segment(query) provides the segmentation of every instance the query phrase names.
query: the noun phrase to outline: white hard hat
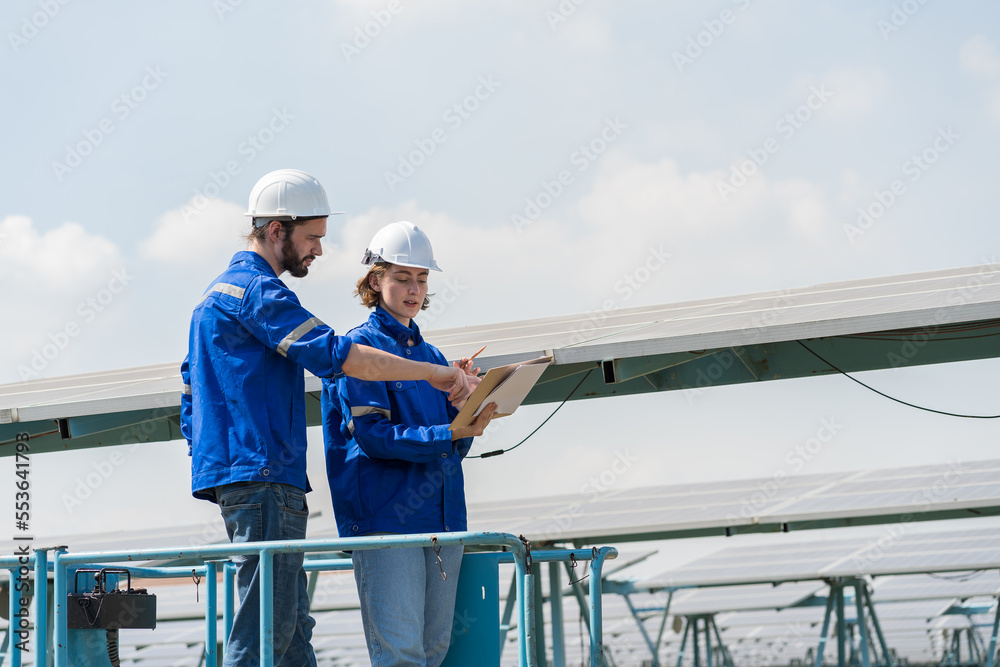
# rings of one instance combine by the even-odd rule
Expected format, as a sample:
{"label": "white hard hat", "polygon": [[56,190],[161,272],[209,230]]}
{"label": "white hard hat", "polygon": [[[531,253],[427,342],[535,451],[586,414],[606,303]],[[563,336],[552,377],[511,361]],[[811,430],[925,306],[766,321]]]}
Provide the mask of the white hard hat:
{"label": "white hard hat", "polygon": [[291,169],[282,169],[268,173],[257,182],[251,191],[248,210],[245,215],[256,219],[258,226],[274,218],[290,218],[288,219],[323,217],[342,212],[331,212],[325,191],[317,179],[301,170]]}
{"label": "white hard hat", "polygon": [[402,266],[441,271],[434,259],[430,241],[424,233],[412,223],[407,221],[398,221],[385,226],[376,233],[365,252],[361,264],[371,265],[377,262],[386,262]]}

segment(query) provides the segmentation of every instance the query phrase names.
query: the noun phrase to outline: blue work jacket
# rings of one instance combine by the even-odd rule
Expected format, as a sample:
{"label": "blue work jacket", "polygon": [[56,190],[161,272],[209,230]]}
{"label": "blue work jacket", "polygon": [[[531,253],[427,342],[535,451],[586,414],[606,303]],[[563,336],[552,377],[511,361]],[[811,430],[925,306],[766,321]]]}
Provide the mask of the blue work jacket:
{"label": "blue work jacket", "polygon": [[192,457],[192,495],[214,501],[213,487],[241,481],[280,482],[310,491],[306,473],[306,418],[303,366],[319,377],[338,377],[352,345],[300,305],[297,297],[275,274],[268,262],[255,252],[236,252],[227,270],[213,282],[193,312],[189,335],[189,350],[181,369],[182,378],[181,429]]}
{"label": "blue work jacket", "polygon": [[[462,460],[472,446],[472,437],[453,441],[448,426],[458,413],[444,394],[425,381],[373,382],[343,377],[323,381],[322,408],[327,467],[338,531],[342,538],[377,532],[411,533],[467,530]],[[415,322],[407,328],[381,307],[372,312],[367,322],[347,333],[346,338],[408,359],[449,365],[438,349],[424,341]],[[406,345],[411,337],[416,344]]]}

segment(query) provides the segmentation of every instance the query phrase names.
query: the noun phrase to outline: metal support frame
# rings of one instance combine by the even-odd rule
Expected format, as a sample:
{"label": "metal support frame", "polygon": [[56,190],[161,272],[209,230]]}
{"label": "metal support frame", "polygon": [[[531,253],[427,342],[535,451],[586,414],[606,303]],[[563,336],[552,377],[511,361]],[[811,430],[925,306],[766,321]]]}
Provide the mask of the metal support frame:
{"label": "metal support frame", "polygon": [[657,649],[658,645],[654,645],[646,629],[642,620],[639,616],[638,612],[632,602],[628,593],[621,593],[629,610],[636,622],[642,637],[650,651],[652,656],[652,663],[654,667],[658,667]]}
{"label": "metal support frame", "polygon": [[661,645],[663,636],[670,610],[674,591],[670,589],[665,605],[658,633],[653,656],[653,663],[652,667],[660,667],[659,658],[659,649]]}
{"label": "metal support frame", "polygon": [[997,649],[998,631],[1000,631],[1000,598],[998,598],[996,604],[996,609],[993,626],[986,657],[985,667],[994,667],[997,653]]}
{"label": "metal support frame", "polygon": [[569,578],[570,586],[578,603],[581,615],[589,633],[590,630],[590,620],[588,611],[588,607],[586,599],[586,594],[580,581],[573,579],[573,573],[571,564],[565,561],[564,566]]}
{"label": "metal support frame", "polygon": [[537,667],[547,667],[545,628],[543,585],[541,573],[534,577],[534,588],[527,593],[534,596],[535,600],[535,621],[533,630],[535,638],[535,656]]}
{"label": "metal support frame", "polygon": [[[830,631],[830,622],[835,613],[837,641],[837,667],[852,665],[860,667],[894,667],[892,653],[885,640],[866,581],[862,578],[852,577],[825,580],[829,588],[822,627],[813,667],[822,667],[824,655]],[[845,592],[847,588],[853,589],[856,622],[848,625],[845,613]]]}
{"label": "metal support frame", "polygon": [[[692,651],[693,667],[733,667],[731,653],[725,645],[714,619],[716,614],[698,614],[685,617],[685,627],[677,659],[677,667],[682,667],[688,635],[692,638]],[[704,665],[701,661],[704,654]],[[654,664],[659,664],[657,660]]]}
{"label": "metal support frame", "polygon": [[862,667],[871,667],[869,651],[869,639],[865,617],[864,609],[865,603],[861,588],[867,584],[860,580],[855,580],[854,585],[855,593],[854,597],[857,617],[857,622],[856,626],[859,634],[859,638],[860,650],[862,658]]}
{"label": "metal support frame", "polygon": [[713,629],[722,658],[724,667],[734,667],[734,665],[731,654],[728,648],[724,643],[713,616],[711,618],[711,625]]}
{"label": "metal support frame", "polygon": [[502,655],[506,641],[506,637],[511,627],[511,623],[512,615],[516,599],[517,573],[512,576],[510,585],[500,626],[500,654]]}
{"label": "metal support frame", "polygon": [[[215,664],[218,658],[218,589],[219,559],[240,555],[259,555],[261,581],[260,608],[261,667],[273,667],[273,614],[266,611],[273,608],[273,559],[276,554],[335,551],[380,548],[425,547],[433,543],[480,546],[501,546],[510,550],[502,554],[502,562],[514,562],[515,570],[512,586],[513,599],[518,601],[519,667],[537,667],[536,650],[545,651],[544,641],[539,644],[534,630],[536,574],[530,570],[531,561],[558,563],[571,557],[590,561],[590,610],[591,660],[596,667],[603,664],[601,581],[604,561],[618,555],[612,547],[531,553],[515,536],[502,533],[466,533],[435,535],[392,535],[337,539],[212,545],[196,548],[70,554],[62,547],[55,549],[51,563],[54,574],[54,667],[66,667],[68,663],[67,598],[69,582],[78,568],[100,564],[196,558],[206,561],[201,567],[131,567],[131,571],[140,578],[179,578],[199,574],[206,577],[206,619],[204,664]],[[235,565],[227,560],[221,566],[224,598],[222,613],[227,638],[231,631],[233,610]],[[349,569],[340,561],[315,561],[307,562],[308,570]],[[41,576],[42,597],[36,596],[36,613],[47,614],[47,577]],[[43,551],[35,563],[37,571],[47,571],[49,562]],[[20,666],[20,651],[14,651],[9,664]],[[36,666],[48,667],[42,650],[36,659]],[[0,567],[11,568],[11,558],[0,558]],[[514,609],[509,594],[507,623]],[[560,586],[556,576],[554,586]]]}
{"label": "metal support frame", "polygon": [[882,630],[880,622],[878,620],[873,602],[867,585],[862,585],[861,589],[868,611],[871,622],[876,634],[881,650],[882,657],[885,667],[894,667],[891,650],[890,652]]}
{"label": "metal support frame", "polygon": [[3,644],[3,652],[7,657],[6,663],[12,667],[21,667],[21,651],[15,647],[17,642],[15,635],[19,623],[17,614],[20,610],[19,597],[15,591],[15,584],[18,575],[19,565],[14,565],[8,569],[8,626]]}
{"label": "metal support frame", "polygon": [[831,590],[827,599],[819,643],[817,650],[814,667],[822,667],[824,653],[829,632],[829,624],[835,601],[835,596]]}
{"label": "metal support frame", "polygon": [[235,582],[236,570],[236,564],[230,561],[225,563],[223,570],[223,589],[224,593],[223,608],[223,652],[227,651],[229,638],[231,634],[234,621],[236,588]]}
{"label": "metal support frame", "polygon": [[552,639],[553,667],[565,667],[565,648],[563,620],[561,575],[558,562],[553,561],[548,564],[549,582],[549,597]]}
{"label": "metal support frame", "polygon": [[835,601],[837,617],[836,629],[837,633],[838,659],[838,667],[846,667],[846,647],[847,637],[845,619],[845,606],[843,590],[843,586],[839,583],[835,586],[831,585],[831,594],[835,595],[836,599]]}
{"label": "metal support frame", "polygon": [[50,644],[48,635],[49,603],[48,570],[48,548],[35,549],[35,591],[35,636],[36,644],[35,667],[47,667],[48,663]]}
{"label": "metal support frame", "polygon": [[689,633],[690,633],[691,627],[690,623],[685,623],[684,631],[678,654],[677,662],[675,667],[682,667],[682,662],[683,660]]}
{"label": "metal support frame", "polygon": [[688,623],[693,626],[691,634],[693,643],[693,657],[694,667],[700,667],[699,639],[698,622],[698,617],[692,617],[688,619]]}
{"label": "metal support frame", "polygon": [[209,561],[205,563],[206,569],[205,579],[206,583],[206,630],[205,663],[213,667],[217,666],[217,630],[218,626],[217,615],[217,562]]}
{"label": "metal support frame", "polygon": [[[987,666],[992,664],[990,651],[984,643],[975,626],[969,618],[970,625],[966,628],[960,628],[954,629],[951,636],[950,645],[946,645],[942,659],[941,664],[946,666],[973,665]],[[967,651],[967,658],[963,660],[962,643],[963,637],[965,638]],[[995,660],[995,644],[993,644],[993,657]]]}
{"label": "metal support frame", "polygon": [[0,650],[0,662],[11,667],[22,667],[22,652],[18,645],[22,595],[17,595],[16,582],[20,580],[29,580],[31,574],[32,588],[31,597],[34,602],[34,628],[31,628],[30,619],[25,619],[28,633],[34,630],[35,662],[36,667],[47,667],[48,659],[48,570],[47,549],[35,549],[33,554],[0,557],[0,567],[8,570],[8,626]]}

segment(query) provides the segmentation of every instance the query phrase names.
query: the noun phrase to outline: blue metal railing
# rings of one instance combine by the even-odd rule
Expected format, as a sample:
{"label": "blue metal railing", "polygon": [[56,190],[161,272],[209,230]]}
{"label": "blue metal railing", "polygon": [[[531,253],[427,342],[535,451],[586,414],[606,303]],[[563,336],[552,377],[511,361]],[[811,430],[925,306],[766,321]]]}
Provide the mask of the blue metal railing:
{"label": "blue metal railing", "polygon": [[[27,559],[34,568],[34,582],[36,667],[47,667],[48,571],[54,572],[54,667],[68,667],[68,638],[66,601],[72,574],[81,567],[118,563],[191,559],[204,560],[203,566],[139,567],[129,567],[136,578],[186,578],[194,574],[206,577],[206,664],[215,664],[217,641],[217,575],[222,565],[224,588],[223,625],[226,638],[232,628],[235,566],[225,559],[238,555],[258,555],[261,580],[260,608],[267,611],[260,617],[261,667],[273,667],[273,556],[279,553],[314,553],[381,548],[406,548],[453,545],[505,547],[511,551],[501,559],[515,564],[516,598],[518,602],[518,631],[519,665],[529,667],[536,665],[535,598],[532,594],[535,574],[531,568],[531,561],[590,560],[591,634],[591,657],[593,665],[601,665],[603,648],[601,590],[601,571],[604,561],[617,555],[614,548],[530,552],[522,541],[511,534],[488,532],[464,532],[460,533],[373,536],[354,538],[246,543],[132,551],[69,553],[62,547],[54,549],[50,561],[48,550],[40,549]],[[21,653],[14,640],[20,603],[12,591],[10,606],[10,645],[8,666],[21,667]],[[304,562],[306,571],[351,569],[350,562],[344,559],[315,559]],[[9,570],[13,582],[24,563],[15,556],[1,556],[0,568]]]}

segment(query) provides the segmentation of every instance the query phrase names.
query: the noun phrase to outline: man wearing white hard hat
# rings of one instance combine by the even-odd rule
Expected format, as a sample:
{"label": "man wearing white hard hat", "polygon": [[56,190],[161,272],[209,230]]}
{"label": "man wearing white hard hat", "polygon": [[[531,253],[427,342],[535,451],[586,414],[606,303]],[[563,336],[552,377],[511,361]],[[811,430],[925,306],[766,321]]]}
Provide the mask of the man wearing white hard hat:
{"label": "man wearing white hard hat", "polygon": [[[192,314],[188,354],[182,365],[181,428],[192,458],[192,495],[219,504],[232,543],[305,538],[308,510],[305,495],[310,489],[306,474],[306,417],[303,367],[322,379],[347,375],[368,380],[426,381],[460,401],[469,393],[469,377],[459,369],[409,361],[344,339],[299,304],[297,296],[278,278],[286,271],[297,278],[305,276],[313,260],[322,253],[321,243],[331,211],[324,189],[316,179],[300,170],[284,169],[267,174],[252,188],[247,215],[253,220],[246,251],[236,253],[227,269],[213,281]],[[302,554],[274,555],[274,665],[290,667],[317,665],[310,642],[312,628]],[[227,666],[260,664],[258,558],[237,558],[240,607],[235,615],[224,662]]]}
{"label": "man wearing white hard hat", "polygon": [[[323,380],[322,409],[328,473],[339,536],[350,537],[384,533],[403,534],[465,531],[467,527],[462,461],[495,412],[496,404],[488,404],[471,426],[449,430],[463,402],[450,403],[445,393],[423,382],[375,382],[343,377]],[[352,555],[366,640],[372,665],[391,667],[437,667],[444,660],[449,647],[462,552],[462,546],[357,550]],[[406,221],[386,225],[374,236],[361,262],[370,268],[358,282],[356,292],[365,307],[374,309],[365,323],[347,333],[346,338],[409,359],[425,361],[447,368],[445,356],[425,339],[413,318],[428,306],[428,279],[430,271],[440,271],[427,236],[416,226]],[[472,362],[465,359],[457,364],[474,376]]]}

